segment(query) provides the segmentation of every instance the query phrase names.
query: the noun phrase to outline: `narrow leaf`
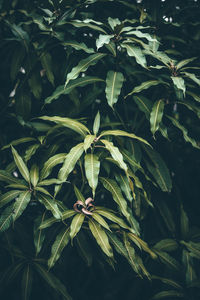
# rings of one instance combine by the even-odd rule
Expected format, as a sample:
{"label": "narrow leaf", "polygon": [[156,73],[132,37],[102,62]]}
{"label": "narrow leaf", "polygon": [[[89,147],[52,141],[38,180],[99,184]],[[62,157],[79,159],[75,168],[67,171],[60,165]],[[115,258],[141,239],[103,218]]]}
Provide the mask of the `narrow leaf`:
{"label": "narrow leaf", "polygon": [[98,184],[98,177],[100,169],[100,163],[97,156],[93,154],[86,154],[84,160],[85,158],[85,169],[86,177],[88,181],[90,187],[91,187],[93,194],[93,199],[95,195],[95,191]]}
{"label": "narrow leaf", "polygon": [[160,100],[156,101],[153,106],[150,117],[151,131],[154,136],[155,132],[159,129],[160,122],[162,121],[162,119],[164,108],[165,103],[164,102],[161,98]]}
{"label": "narrow leaf", "polygon": [[67,155],[66,153],[61,153],[57,154],[48,159],[45,163],[41,171],[41,175],[40,177],[41,179],[45,179],[51,172],[52,168],[58,164],[61,164],[65,159]]}
{"label": "narrow leaf", "polygon": [[27,265],[24,269],[22,277],[22,300],[29,300],[30,298],[32,287],[33,276],[32,275],[32,270],[30,264],[27,264]]}
{"label": "narrow leaf", "polygon": [[92,233],[98,244],[102,250],[107,256],[112,258],[113,256],[113,252],[108,240],[108,238],[104,230],[102,230],[101,226],[95,221],[91,219],[89,219],[89,227]]}
{"label": "narrow leaf", "polygon": [[65,86],[66,88],[66,86],[70,80],[73,80],[77,78],[81,72],[85,72],[88,68],[89,66],[94,65],[98,62],[97,61],[104,57],[106,54],[101,53],[98,53],[94,54],[85,59],[81,60],[77,66],[73,68],[71,72],[69,73],[68,74],[66,79]]}
{"label": "narrow leaf", "polygon": [[46,208],[46,209],[51,211],[53,215],[56,219],[60,219],[61,217],[61,213],[58,207],[56,202],[54,201],[56,200],[54,200],[48,196],[43,194],[38,194],[38,199]]}
{"label": "narrow leaf", "polygon": [[0,208],[7,204],[18,196],[21,192],[20,190],[14,190],[10,191],[0,196]]}
{"label": "narrow leaf", "polygon": [[136,87],[129,93],[128,94],[126,97],[127,97],[135,93],[138,93],[151,87],[159,84],[162,84],[163,82],[156,80],[150,80],[145,82],[144,82],[138,86]]}
{"label": "narrow leaf", "polygon": [[135,57],[137,63],[141,65],[142,67],[146,68],[147,66],[146,59],[144,54],[140,48],[136,46],[133,46],[129,44],[124,43],[120,45],[124,48],[126,48],[128,55],[132,57]]}
{"label": "narrow leaf", "polygon": [[35,164],[33,165],[32,166],[30,172],[30,176],[31,182],[33,186],[33,187],[37,187],[36,186],[39,180],[39,167]]}
{"label": "narrow leaf", "polygon": [[100,125],[100,115],[99,111],[98,111],[95,118],[93,125],[93,133],[96,135],[98,133]]}
{"label": "narrow leaf", "polygon": [[86,135],[85,139],[84,140],[84,151],[86,152],[93,142],[95,138],[95,135]]}
{"label": "narrow leaf", "polygon": [[30,182],[30,177],[28,169],[26,165],[21,157],[14,148],[15,147],[11,146],[12,147],[12,151],[16,166],[17,166],[21,174],[27,182]]}
{"label": "narrow leaf", "polygon": [[95,52],[94,49],[90,48],[89,49],[85,43],[79,43],[76,41],[66,41],[61,44],[64,46],[70,46],[75,49],[77,50],[81,50],[85,52],[90,54]]}
{"label": "narrow leaf", "polygon": [[173,82],[174,85],[177,89],[182,91],[184,96],[185,96],[186,88],[184,80],[182,77],[178,77],[178,76],[176,77],[172,76],[171,78]]}
{"label": "narrow leaf", "polygon": [[31,197],[31,193],[28,189],[28,191],[22,192],[18,198],[16,200],[13,206],[13,210],[14,210],[13,214],[13,218],[14,222],[17,218],[19,218],[26,208],[30,201]]}
{"label": "narrow leaf", "polygon": [[72,220],[70,227],[70,238],[73,239],[77,234],[80,230],[85,218],[85,215],[81,213],[79,214],[80,213],[76,214]]}

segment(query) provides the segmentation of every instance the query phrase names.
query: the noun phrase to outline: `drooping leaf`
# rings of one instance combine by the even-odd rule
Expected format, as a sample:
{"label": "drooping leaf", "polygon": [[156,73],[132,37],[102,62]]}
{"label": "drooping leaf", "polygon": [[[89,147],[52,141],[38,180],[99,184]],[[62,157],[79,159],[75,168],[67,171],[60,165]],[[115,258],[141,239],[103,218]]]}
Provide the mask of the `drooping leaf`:
{"label": "drooping leaf", "polygon": [[133,89],[130,93],[129,92],[125,98],[131,95],[136,93],[140,93],[142,91],[147,89],[151,87],[159,84],[163,84],[163,82],[156,80],[148,80],[150,81],[146,81],[141,84]]}
{"label": "drooping leaf", "polygon": [[52,63],[52,59],[50,54],[48,53],[44,53],[44,55],[43,53],[41,57],[41,61],[43,68],[44,68],[48,79],[51,84],[54,85],[54,77]]}
{"label": "drooping leaf", "polygon": [[102,218],[100,214],[97,213],[99,212],[94,211],[92,214],[92,218],[97,222],[103,227],[107,229],[109,231],[111,231],[108,224],[107,223],[104,219],[105,218]]}
{"label": "drooping leaf", "polygon": [[65,159],[67,155],[66,153],[61,153],[57,154],[49,158],[45,163],[41,171],[40,179],[45,179],[51,172],[52,168],[58,164],[61,164]]}
{"label": "drooping leaf", "polygon": [[158,251],[154,249],[155,253],[159,256],[160,260],[168,267],[177,271],[181,270],[180,269],[180,265],[176,259],[175,259],[167,253],[163,251]]}
{"label": "drooping leaf", "polygon": [[176,77],[172,76],[171,78],[173,82],[174,85],[177,89],[182,91],[184,96],[185,96],[186,88],[184,79],[181,77],[176,76],[178,77]]}
{"label": "drooping leaf", "polygon": [[24,269],[22,277],[22,300],[29,300],[30,298],[32,288],[32,284],[33,278],[31,265],[29,264],[27,264],[27,265]]}
{"label": "drooping leaf", "polygon": [[84,221],[85,217],[85,215],[81,213],[77,213],[79,214],[76,214],[72,220],[70,227],[70,238],[73,239],[77,234],[80,230]]}
{"label": "drooping leaf", "polygon": [[51,251],[51,255],[48,261],[48,265],[49,269],[53,267],[58,259],[59,259],[64,248],[66,247],[70,240],[69,227],[65,227],[65,228],[61,230],[59,234],[57,236],[55,241],[52,246]]}
{"label": "drooping leaf", "polygon": [[106,91],[106,97],[109,105],[113,108],[113,105],[118,102],[118,97],[120,94],[121,89],[123,84],[124,78],[123,74],[120,72],[108,71],[106,81],[106,88],[105,93]]}
{"label": "drooping leaf", "polygon": [[169,171],[165,163],[159,154],[154,150],[149,147],[143,146],[144,149],[147,154],[151,160],[151,164],[147,163],[147,166],[149,170],[162,190],[165,191],[171,191],[172,185],[172,183]]}
{"label": "drooping leaf", "polygon": [[194,266],[193,259],[193,258],[188,251],[184,249],[182,253],[182,261],[184,265],[185,277],[186,282],[187,286],[189,286],[194,282],[196,281],[197,277]]}
{"label": "drooping leaf", "polygon": [[22,183],[22,181],[15,177],[10,175],[10,173],[4,170],[0,170],[0,181],[6,182],[10,184],[18,184]]}
{"label": "drooping leaf", "polygon": [[102,250],[107,256],[112,258],[113,256],[113,252],[111,246],[110,246],[108,238],[105,232],[101,227],[95,220],[89,219],[88,223],[91,231],[98,244]]}
{"label": "drooping leaf", "polygon": [[133,46],[130,44],[126,43],[122,43],[121,46],[124,48],[126,48],[128,55],[132,57],[135,57],[137,63],[143,67],[146,68],[147,66],[147,64],[145,56],[141,49],[137,46]]}
{"label": "drooping leaf", "polygon": [[83,201],[81,202],[85,203],[85,199],[83,195],[79,189],[74,185],[74,191],[78,202],[79,201]]}
{"label": "drooping leaf", "polygon": [[197,59],[197,57],[193,57],[193,58],[186,59],[181,61],[177,64],[176,65],[176,69],[178,70],[182,68],[184,66],[196,59]]}
{"label": "drooping leaf", "polygon": [[37,197],[40,202],[46,207],[46,209],[51,211],[53,215],[56,219],[60,219],[61,217],[61,213],[58,207],[56,201],[51,198],[47,195],[42,194],[38,194],[38,197]]}
{"label": "drooping leaf", "polygon": [[64,182],[67,178],[68,176],[74,168],[78,160],[81,156],[84,151],[84,144],[82,143],[79,144],[73,147],[67,155],[63,164],[63,165],[58,174],[58,179]]}
{"label": "drooping leaf", "polygon": [[115,177],[117,181],[120,186],[121,189],[125,195],[127,199],[131,202],[132,202],[133,198],[132,193],[131,195],[131,190],[130,183],[127,177],[121,174],[122,173],[117,173],[116,172]]}
{"label": "drooping leaf", "polygon": [[166,290],[168,291],[163,291],[156,294],[152,297],[153,300],[166,298],[170,299],[175,298],[182,298],[184,297],[184,293],[182,292],[181,292],[174,290]]}
{"label": "drooping leaf", "polygon": [[150,115],[152,108],[152,102],[150,100],[143,96],[133,96],[133,98],[137,105],[139,109],[143,112],[144,112],[145,115],[148,121],[150,119]]}
{"label": "drooping leaf", "polygon": [[119,136],[123,136],[128,137],[139,140],[140,141],[143,143],[148,144],[146,145],[150,145],[147,141],[142,138],[135,135],[136,134],[126,132],[122,130],[106,130],[108,131],[103,131],[98,138],[102,138],[100,137],[108,135]]}
{"label": "drooping leaf", "polygon": [[87,71],[88,67],[96,64],[98,60],[102,59],[106,54],[101,53],[97,53],[92,55],[87,58],[80,61],[77,66],[74,67],[70,73],[68,73],[65,84],[65,88],[66,87],[69,81],[77,78],[81,72],[83,72]]}
{"label": "drooping leaf", "polygon": [[93,194],[93,199],[95,195],[95,191],[98,184],[98,177],[100,169],[100,163],[97,156],[93,154],[86,154],[84,158],[85,162],[85,169],[86,177],[88,181],[90,187],[91,187]]}
{"label": "drooping leaf", "polygon": [[45,233],[40,227],[43,223],[45,219],[46,213],[45,211],[42,215],[38,216],[38,218],[36,218],[34,225],[34,243],[35,247],[36,255],[37,256],[41,250],[45,237]]}
{"label": "drooping leaf", "polygon": [[20,190],[14,190],[10,191],[0,196],[0,208],[7,204],[18,196],[21,192]]}
{"label": "drooping leaf", "polygon": [[150,254],[153,259],[157,258],[157,255],[148,247],[147,243],[140,238],[136,235],[132,233],[129,233],[127,234],[131,241],[132,241],[137,244],[139,244],[142,249],[146,252]]}
{"label": "drooping leaf", "polygon": [[175,241],[177,240],[171,239],[164,239],[160,241],[155,244],[153,248],[154,248],[160,251],[166,251],[168,252],[177,250],[178,246],[177,242]]}
{"label": "drooping leaf", "polygon": [[1,233],[6,230],[12,225],[13,221],[13,206],[9,206],[1,213],[0,220],[0,233]]}
{"label": "drooping leaf", "polygon": [[192,146],[198,149],[200,149],[200,147],[194,139],[188,136],[188,131],[184,126],[180,124],[178,120],[169,116],[167,116],[171,121],[174,126],[178,128],[178,129],[182,131],[183,136],[186,142],[192,143],[191,144]]}
{"label": "drooping leaf", "polygon": [[154,136],[155,133],[159,128],[160,123],[162,119],[164,108],[165,103],[164,103],[163,99],[159,99],[161,100],[156,101],[153,106],[150,117],[151,131]]}
{"label": "drooping leaf", "polygon": [[92,84],[98,82],[103,82],[105,81],[101,79],[96,77],[86,76],[85,77],[79,78],[67,84],[67,87],[66,87],[63,85],[57,87],[53,94],[45,99],[45,104],[49,104],[54,100],[58,99],[61,95],[66,95],[70,93],[74,88],[79,87],[83,87],[89,84]]}
{"label": "drooping leaf", "polygon": [[45,269],[41,264],[35,263],[34,265],[36,270],[39,274],[46,282],[48,285],[56,291],[60,293],[64,299],[68,300],[72,300],[71,296],[68,293],[64,284],[62,284],[60,280],[52,273]]}
{"label": "drooping leaf", "polygon": [[158,41],[149,34],[147,33],[143,33],[142,31],[136,30],[132,30],[134,31],[130,31],[125,34],[128,35],[134,35],[140,38],[144,38],[148,40],[150,42],[157,42],[158,44]]}
{"label": "drooping leaf", "polygon": [[40,119],[48,121],[54,122],[59,125],[61,125],[65,127],[69,128],[82,135],[83,136],[84,136],[88,133],[90,133],[87,127],[78,121],[77,121],[73,119],[68,118],[64,118],[57,116],[52,117],[44,116],[42,117],[40,117]]}
{"label": "drooping leaf", "polygon": [[116,182],[113,180],[108,178],[100,177],[100,179],[106,189],[111,192],[113,199],[118,205],[120,209],[120,212],[125,216],[127,220],[133,227],[134,232],[139,235],[139,227],[136,221],[134,225],[132,221],[133,217],[128,208],[127,203],[123,197],[120,189]]}
{"label": "drooping leaf", "polygon": [[31,137],[23,137],[25,138],[21,138],[13,141],[7,145],[6,145],[0,149],[3,150],[8,148],[12,145],[13,146],[18,145],[24,143],[30,142],[32,141],[36,141],[36,139]]}
{"label": "drooping leaf", "polygon": [[66,41],[61,44],[64,46],[70,46],[75,49],[77,50],[81,50],[85,52],[90,54],[95,52],[94,49],[90,48],[89,49],[85,43],[79,43],[76,41]]}
{"label": "drooping leaf", "polygon": [[193,74],[186,72],[180,72],[190,79],[200,86],[200,79],[197,78],[195,74]]}
{"label": "drooping leaf", "polygon": [[15,150],[13,146],[10,147],[12,147],[12,151],[15,163],[19,170],[21,174],[27,182],[30,182],[30,175],[27,167],[23,160],[16,150]]}
{"label": "drooping leaf", "polygon": [[106,140],[101,140],[101,141],[106,147],[106,148],[110,153],[114,160],[116,160],[120,167],[121,168],[125,171],[126,174],[127,172],[127,166],[124,161],[123,158],[122,154],[121,153],[117,147],[113,145],[113,143]]}
{"label": "drooping leaf", "polygon": [[19,218],[26,208],[30,201],[31,197],[31,193],[28,189],[28,191],[22,192],[16,200],[13,206],[13,218],[14,222],[17,218]]}

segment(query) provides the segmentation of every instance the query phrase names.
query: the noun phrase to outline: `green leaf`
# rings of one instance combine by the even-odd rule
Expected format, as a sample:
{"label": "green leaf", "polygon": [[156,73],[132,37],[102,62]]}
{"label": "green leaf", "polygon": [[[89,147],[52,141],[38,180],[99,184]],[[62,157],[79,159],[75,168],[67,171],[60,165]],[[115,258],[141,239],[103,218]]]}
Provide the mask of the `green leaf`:
{"label": "green leaf", "polygon": [[165,284],[169,285],[177,289],[182,289],[181,285],[180,285],[176,282],[175,281],[168,278],[164,278],[159,276],[152,275],[154,276],[151,276],[152,279],[159,280]]}
{"label": "green leaf", "polygon": [[139,109],[140,110],[144,113],[148,121],[150,119],[150,115],[152,108],[152,102],[150,100],[143,96],[133,96],[133,98]]}
{"label": "green leaf", "polygon": [[30,298],[32,287],[33,276],[32,275],[32,270],[30,264],[27,264],[27,265],[24,269],[22,277],[22,299],[25,300],[29,300]]}
{"label": "green leaf", "polygon": [[184,96],[185,96],[186,88],[184,80],[182,77],[178,77],[177,75],[177,77],[171,76],[171,78],[173,82],[174,85],[177,89],[182,91]]}
{"label": "green leaf", "polygon": [[153,247],[153,248],[158,250],[161,251],[166,251],[168,252],[177,250],[178,246],[177,242],[173,239],[164,239],[156,243]]}
{"label": "green leaf", "polygon": [[83,145],[85,144],[81,143],[71,149],[69,153],[67,155],[63,164],[63,165],[58,174],[58,179],[64,182],[65,181],[67,180],[68,176],[74,168],[77,162],[81,156],[84,151]]}
{"label": "green leaf", "polygon": [[85,169],[86,177],[88,181],[90,187],[91,187],[93,194],[93,199],[95,195],[95,191],[98,184],[98,177],[100,169],[100,163],[97,156],[93,154],[86,154],[84,158],[85,164]]}
{"label": "green leaf", "polygon": [[163,291],[158,293],[151,298],[155,300],[157,299],[161,299],[166,298],[170,299],[175,298],[184,298],[184,293],[173,290],[166,290],[168,291]]}
{"label": "green leaf", "polygon": [[28,83],[30,87],[30,89],[32,93],[36,99],[40,99],[41,97],[42,90],[41,77],[39,71],[40,70],[37,70],[33,73],[32,74],[28,80]]}
{"label": "green leaf", "polygon": [[120,173],[116,173],[115,176],[116,179],[118,183],[119,184],[122,191],[125,194],[126,198],[130,201],[128,202],[132,202],[133,198],[131,192],[130,184],[128,178]]}
{"label": "green leaf", "polygon": [[107,131],[103,131],[98,138],[98,139],[102,137],[103,136],[109,135],[118,136],[124,136],[139,140],[140,141],[143,143],[144,143],[150,146],[150,145],[147,141],[142,138],[135,135],[136,134],[126,132],[122,130],[109,130]]}
{"label": "green leaf", "polygon": [[52,246],[51,251],[51,255],[48,261],[48,265],[49,269],[53,267],[58,259],[60,258],[62,252],[69,242],[70,241],[69,226],[67,229],[65,226],[65,228],[61,230],[59,234],[57,236],[55,241]]}
{"label": "green leaf", "polygon": [[11,206],[7,207],[1,214],[0,219],[0,233],[6,230],[12,225],[13,221],[13,206]]}
{"label": "green leaf", "polygon": [[66,211],[62,212],[62,220],[65,220],[71,217],[72,216],[73,216],[78,213],[74,210],[64,210]]}
{"label": "green leaf", "polygon": [[40,227],[43,223],[46,215],[46,210],[43,214],[36,218],[34,225],[34,243],[36,252],[36,256],[38,255],[41,250],[45,237],[45,234]]}
{"label": "green leaf", "polygon": [[22,181],[15,177],[11,176],[8,172],[4,170],[0,170],[0,181],[6,182],[10,184],[18,184],[22,182]]}
{"label": "green leaf", "polygon": [[66,41],[61,44],[64,46],[70,46],[75,49],[77,50],[81,50],[85,52],[90,54],[95,52],[94,49],[90,48],[89,49],[85,43],[79,43],[76,41]]}
{"label": "green leaf", "polygon": [[105,44],[105,47],[111,52],[114,57],[116,57],[116,44],[112,41],[111,40],[109,44]]}
{"label": "green leaf", "polygon": [[92,264],[93,258],[92,253],[92,249],[91,251],[90,245],[86,238],[85,234],[81,231],[81,233],[80,231],[77,237],[76,235],[75,242],[78,249],[78,251],[81,256],[86,263],[89,268]]}
{"label": "green leaf", "polygon": [[184,66],[196,59],[198,58],[196,57],[192,57],[194,58],[186,59],[181,61],[177,64],[176,65],[176,69],[178,70],[182,68]]}
{"label": "green leaf", "polygon": [[85,215],[81,213],[77,213],[79,214],[76,214],[72,220],[70,227],[70,236],[72,240],[77,234],[80,230],[85,218]]}
{"label": "green leaf", "polygon": [[46,98],[45,100],[45,104],[49,104],[54,100],[58,99],[61,95],[66,95],[70,93],[74,88],[79,87],[83,87],[89,84],[92,84],[98,82],[103,82],[105,81],[97,77],[85,76],[86,77],[79,78],[69,83],[68,84],[66,88],[65,87],[64,85],[58,86],[52,95]]}
{"label": "green leaf", "polygon": [[181,234],[183,239],[186,240],[188,239],[189,235],[189,220],[187,215],[184,209],[183,210],[183,206],[181,203],[180,210],[180,220]]}
{"label": "green leaf", "polygon": [[147,243],[134,234],[133,233],[129,233],[127,234],[131,241],[133,241],[137,246],[139,243],[140,247],[139,248],[141,247],[144,251],[150,254],[150,255],[153,259],[157,258],[157,255],[148,247]]}
{"label": "green leaf", "polygon": [[30,177],[28,169],[26,165],[21,157],[18,153],[14,148],[15,147],[11,146],[14,159],[15,163],[19,170],[21,174],[28,183],[30,182]]}
{"label": "green leaf", "polygon": [[23,137],[25,138],[21,138],[13,141],[7,145],[6,145],[0,149],[3,150],[8,148],[12,145],[13,146],[18,145],[24,143],[30,142],[32,141],[36,141],[36,139],[31,137]]}
{"label": "green leaf", "polygon": [[45,188],[37,186],[37,187],[34,188],[35,192],[36,191],[42,192],[41,193],[51,197],[52,198],[54,197],[48,192],[49,191],[45,189]]}
{"label": "green leaf", "polygon": [[113,143],[106,140],[101,140],[101,141],[106,147],[106,148],[110,153],[113,158],[113,159],[117,161],[121,169],[122,168],[125,172],[126,174],[127,172],[127,166],[124,161],[123,158],[122,154],[121,153],[118,148],[113,145]]}
{"label": "green leaf", "polygon": [[160,100],[156,101],[153,106],[150,117],[151,131],[154,136],[155,133],[159,128],[160,123],[162,120],[164,108],[165,103],[164,102],[161,98]]}
{"label": "green leaf", "polygon": [[158,44],[158,41],[149,34],[148,33],[144,33],[138,30],[133,30],[135,31],[130,31],[125,34],[128,35],[134,35],[140,38],[144,38],[148,40],[150,42],[157,42]]}
{"label": "green leaf", "polygon": [[159,154],[154,150],[149,147],[143,146],[144,149],[147,154],[151,160],[152,162],[152,164],[147,163],[147,167],[151,173],[154,177],[156,181],[160,187],[162,191],[169,192],[170,192],[172,187],[172,183],[169,171],[165,163]]}
{"label": "green leaf", "polygon": [[190,252],[190,254],[193,254],[191,255],[198,259],[200,259],[200,243],[196,243],[191,241],[190,242],[180,241],[180,243],[184,245]]}
{"label": "green leaf", "polygon": [[63,183],[59,180],[55,178],[50,178],[52,179],[48,179],[40,181],[37,185],[38,187],[43,186],[47,186],[55,184],[59,184]]}
{"label": "green leaf", "polygon": [[191,95],[189,96],[193,97],[194,100],[198,102],[200,102],[200,97],[194,93],[189,91],[186,91],[186,94]]}
{"label": "green leaf", "polygon": [[135,57],[137,63],[141,65],[142,67],[147,68],[147,64],[145,56],[141,49],[139,47],[130,45],[130,44],[123,43],[122,45],[121,43],[121,47],[126,48],[128,55],[132,57]]}
{"label": "green leaf", "polygon": [[29,120],[30,115],[31,111],[31,107],[32,103],[31,99],[31,95],[30,91],[24,89],[20,89],[22,90],[19,90],[15,97],[15,104],[16,114],[22,118],[22,119],[26,121]]}
{"label": "green leaf", "polygon": [[151,87],[159,84],[163,84],[163,82],[156,80],[148,80],[150,81],[146,81],[141,84],[133,89],[130,93],[129,92],[125,98],[135,93],[138,93]]}
{"label": "green leaf", "polygon": [[24,161],[26,162],[30,160],[30,159],[36,152],[39,147],[40,149],[40,144],[36,144],[32,145],[26,149],[24,157]]}
{"label": "green leaf", "polygon": [[193,258],[188,251],[184,250],[183,249],[182,256],[182,261],[184,265],[185,276],[187,287],[191,285],[191,284],[197,280],[197,276],[194,267]]}
{"label": "green leaf", "polygon": [[95,138],[95,135],[86,135],[85,139],[84,140],[84,151],[86,152],[93,142]]}
{"label": "green leaf", "polygon": [[159,257],[161,261],[162,262],[168,267],[174,270],[178,271],[180,270],[180,266],[177,260],[176,260],[171,256],[165,252],[156,250],[154,249],[155,252]]}
{"label": "green leaf", "polygon": [[196,74],[192,74],[187,72],[180,72],[190,79],[200,86],[200,79],[199,79],[194,75]]}
{"label": "green leaf", "polygon": [[7,204],[18,196],[21,192],[20,190],[14,190],[10,191],[0,196],[0,208]]}
{"label": "green leaf", "polygon": [[96,44],[97,50],[106,44],[110,44],[109,43],[112,37],[113,39],[114,35],[110,35],[100,34],[97,40],[96,39]]}
{"label": "green leaf", "polygon": [[47,77],[50,83],[52,83],[53,86],[54,84],[54,77],[53,73],[52,60],[51,55],[48,53],[43,53],[41,57],[41,61],[42,65],[46,72]]}
{"label": "green leaf", "polygon": [[97,222],[103,227],[107,229],[109,231],[111,231],[106,221],[102,218],[100,214],[97,213],[99,212],[94,211],[92,214],[92,218]]}
{"label": "green leaf", "polygon": [[51,172],[52,168],[58,164],[61,164],[65,159],[67,155],[66,153],[61,153],[57,154],[49,158],[45,163],[41,171],[41,177],[40,175],[41,180],[46,178]]}
{"label": "green leaf", "polygon": [[129,260],[128,253],[122,242],[118,239],[117,235],[111,232],[107,232],[107,234],[109,238],[110,241],[115,248],[115,249],[119,254],[124,256],[125,258]]}
{"label": "green leaf", "polygon": [[133,228],[134,232],[135,233],[139,235],[139,230],[138,225],[137,223],[133,224],[133,217],[128,208],[127,203],[123,197],[120,189],[116,182],[114,180],[102,177],[100,177],[100,179],[106,189],[111,192],[113,199],[118,205],[122,214],[126,217],[127,221],[135,228]]}
{"label": "green leaf", "polygon": [[109,71],[108,70],[106,81],[106,96],[109,106],[113,107],[114,104],[117,103],[118,99],[118,97],[120,94],[121,89],[123,84],[124,78],[123,74],[119,72]]}
{"label": "green leaf", "polygon": [[111,246],[110,246],[108,238],[104,230],[102,230],[101,226],[95,221],[91,219],[89,219],[88,224],[89,222],[89,227],[92,233],[98,244],[102,250],[107,256],[112,258],[113,256],[113,252]]}
{"label": "green leaf", "polygon": [[38,229],[41,230],[49,227],[53,224],[60,221],[59,219],[54,219],[56,218],[53,217],[49,218],[43,221],[40,225]]}
{"label": "green leaf", "polygon": [[93,125],[93,133],[96,135],[98,133],[100,126],[100,115],[99,111],[98,111],[95,118]]}
{"label": "green leaf", "polygon": [[78,202],[79,201],[83,201],[81,202],[85,203],[85,199],[83,195],[79,189],[74,185],[74,191]]}
{"label": "green leaf", "polygon": [[26,53],[25,52],[25,48],[20,44],[19,44],[15,46],[15,49],[13,49],[12,59],[11,62],[10,75],[11,81],[13,81],[15,80],[17,76],[21,66],[22,66],[24,58]]}
{"label": "green leaf", "polygon": [[30,172],[30,179],[33,186],[33,187],[37,187],[36,186],[39,180],[39,167],[35,164],[33,165],[32,166]]}
{"label": "green leaf", "polygon": [[85,22],[88,20],[86,19],[82,21],[78,20],[76,20],[68,22],[66,22],[74,26],[79,28],[86,27],[87,27],[94,30],[102,32],[105,34],[107,34],[105,30],[99,26],[95,25],[96,24],[100,25],[103,23],[98,22],[93,23],[95,24],[91,24],[94,22],[92,22],[93,20],[88,21],[90,22]]}
{"label": "green leaf", "polygon": [[73,80],[77,78],[81,72],[83,72],[87,71],[88,67],[97,63],[97,61],[104,57],[106,54],[101,53],[97,53],[90,56],[85,59],[81,60],[78,65],[74,67],[70,73],[68,73],[65,84],[65,88],[66,86],[70,80]]}
{"label": "green leaf", "polygon": [[43,266],[38,264],[39,263],[35,263],[34,265],[36,269],[36,270],[40,275],[47,283],[50,287],[51,287],[56,291],[60,293],[64,299],[68,300],[72,300],[71,296],[68,293],[65,287],[65,285],[63,285],[57,277],[50,272],[46,270]]}
{"label": "green leaf", "polygon": [[178,120],[175,119],[169,116],[166,117],[169,118],[174,126],[178,128],[178,129],[182,131],[183,136],[186,142],[192,143],[191,144],[192,146],[198,149],[200,149],[200,147],[194,139],[188,136],[188,132],[186,128],[179,123]]}
{"label": "green leaf", "polygon": [[56,200],[54,200],[48,196],[43,194],[38,194],[38,199],[46,208],[46,209],[51,211],[53,215],[56,219],[60,219],[61,217],[61,212],[60,212],[56,202],[54,201]]}
{"label": "green leaf", "polygon": [[114,32],[116,26],[121,24],[121,22],[118,18],[114,18],[108,17],[108,23]]}
{"label": "green leaf", "polygon": [[121,227],[130,231],[132,231],[132,230],[124,221],[124,220],[120,218],[113,213],[109,211],[102,209],[96,208],[97,209],[95,211],[99,214],[105,217],[111,221],[117,224]]}
{"label": "green leaf", "polygon": [[82,135],[82,136],[86,136],[87,133],[91,133],[90,132],[87,127],[78,121],[73,119],[60,117],[58,116],[51,117],[45,116],[41,117],[40,118],[40,119],[49,121],[54,122],[59,125],[63,125],[61,126],[69,128]]}
{"label": "green leaf", "polygon": [[13,206],[13,211],[14,209],[13,216],[13,221],[14,221],[18,218],[19,218],[26,208],[30,201],[31,197],[31,193],[28,189],[28,191],[22,192],[18,198],[16,200]]}

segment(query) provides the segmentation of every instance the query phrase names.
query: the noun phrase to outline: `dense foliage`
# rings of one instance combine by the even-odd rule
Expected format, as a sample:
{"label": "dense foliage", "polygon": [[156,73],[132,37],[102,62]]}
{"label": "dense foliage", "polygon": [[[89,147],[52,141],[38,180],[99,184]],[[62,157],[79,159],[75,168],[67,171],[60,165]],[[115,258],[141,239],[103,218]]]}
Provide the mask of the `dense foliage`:
{"label": "dense foliage", "polygon": [[200,224],[199,220],[200,130],[199,124],[200,112],[200,64],[199,60],[200,38],[200,2],[190,0],[163,1],[99,0],[54,0],[32,1],[16,0],[12,1],[0,0],[0,7],[1,63],[0,120],[0,156],[0,241],[0,294],[3,299],[76,299],[130,299],[139,300],[176,298],[191,300],[200,299]]}

